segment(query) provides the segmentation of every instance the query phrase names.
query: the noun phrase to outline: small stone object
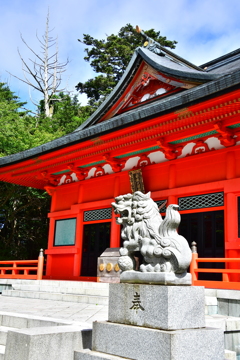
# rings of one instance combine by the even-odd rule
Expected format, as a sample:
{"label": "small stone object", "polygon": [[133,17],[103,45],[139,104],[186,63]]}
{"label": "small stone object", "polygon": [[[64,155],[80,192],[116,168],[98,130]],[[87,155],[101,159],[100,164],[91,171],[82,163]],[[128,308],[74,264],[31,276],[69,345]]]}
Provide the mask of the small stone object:
{"label": "small stone object", "polygon": [[119,252],[119,248],[108,248],[104,250],[104,252],[98,257],[98,261],[97,272],[98,282],[104,282],[109,283],[113,282],[116,283],[120,282],[120,269],[118,264]]}
{"label": "small stone object", "polygon": [[[179,275],[186,275],[192,258],[192,253],[187,241],[183,236],[179,235],[177,231],[180,221],[180,215],[178,211],[178,205],[171,204],[167,208],[166,215],[164,221],[162,218],[156,203],[150,198],[150,192],[144,195],[141,191],[137,191],[132,194],[121,195],[115,198],[116,202],[112,203],[115,214],[120,215],[116,220],[118,224],[122,226],[121,236],[124,241],[123,246],[120,250],[120,256],[118,262],[120,268],[123,272],[120,279],[125,271],[131,271],[140,272],[144,274],[153,273],[171,273]],[[136,268],[135,256],[139,251],[144,260],[140,265],[139,269]],[[131,274],[131,279],[134,283],[134,274]],[[150,278],[147,274],[145,278]]]}

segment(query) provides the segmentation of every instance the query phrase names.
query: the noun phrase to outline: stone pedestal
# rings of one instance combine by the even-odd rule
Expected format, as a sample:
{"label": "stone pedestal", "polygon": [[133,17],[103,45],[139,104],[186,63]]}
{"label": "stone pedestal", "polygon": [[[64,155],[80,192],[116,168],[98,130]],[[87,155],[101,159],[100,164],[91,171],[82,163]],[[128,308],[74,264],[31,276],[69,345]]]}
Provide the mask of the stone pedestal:
{"label": "stone pedestal", "polygon": [[172,272],[167,273],[165,272],[157,272],[155,273],[151,272],[129,271],[123,271],[120,275],[120,282],[123,283],[132,283],[147,284],[170,285],[185,285],[187,286],[192,284],[192,277],[190,273],[178,274],[176,274]]}
{"label": "stone pedestal", "polygon": [[210,328],[169,331],[159,330],[107,322],[95,322],[93,325],[93,337],[92,350],[132,359],[143,360],[173,360],[224,360],[223,337],[223,332],[219,329],[210,329]]}
{"label": "stone pedestal", "polygon": [[109,307],[109,317],[108,322],[93,322],[93,332],[92,351],[86,351],[75,352],[74,360],[132,359],[143,360],[224,360],[224,335],[221,329],[205,328],[204,301],[204,288],[188,286],[169,286],[121,283],[119,284],[110,284]]}
{"label": "stone pedestal", "polygon": [[205,310],[204,306],[205,302],[204,287],[180,286],[167,286],[151,285],[129,284],[123,284],[121,283],[110,286],[109,301],[109,309],[108,320],[111,322],[134,325],[166,330],[173,330],[199,328],[205,327]]}

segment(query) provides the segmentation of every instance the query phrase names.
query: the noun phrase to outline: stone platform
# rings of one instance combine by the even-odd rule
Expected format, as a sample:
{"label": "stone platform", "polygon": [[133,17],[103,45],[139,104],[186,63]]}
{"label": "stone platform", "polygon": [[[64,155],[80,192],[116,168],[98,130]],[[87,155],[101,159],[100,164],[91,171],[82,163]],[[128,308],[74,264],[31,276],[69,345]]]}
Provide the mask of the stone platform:
{"label": "stone platform", "polygon": [[133,271],[123,271],[120,276],[120,282],[123,283],[133,283],[146,284],[169,285],[192,285],[192,276],[190,273],[176,274],[172,272],[145,272],[135,271],[131,270]]}
{"label": "stone platform", "polygon": [[114,284],[110,286],[108,320],[111,322],[141,326],[166,330],[174,330],[198,328],[205,327],[205,309],[204,305],[205,301],[204,291],[204,287],[180,286],[167,286],[151,285],[129,284]]}
{"label": "stone platform", "polygon": [[[223,337],[223,332],[219,329],[208,328],[167,331],[114,323],[102,322],[93,322],[93,331],[92,350],[132,359],[143,360],[217,360],[223,360],[224,356]],[[78,358],[82,360],[83,358]]]}
{"label": "stone platform", "polygon": [[204,288],[188,286],[169,286],[119,283],[121,284],[110,284],[109,305],[109,313],[108,322],[93,322],[92,351],[84,350],[75,353],[74,360],[108,360],[126,359],[149,360],[224,360],[224,330],[205,327],[204,304]]}

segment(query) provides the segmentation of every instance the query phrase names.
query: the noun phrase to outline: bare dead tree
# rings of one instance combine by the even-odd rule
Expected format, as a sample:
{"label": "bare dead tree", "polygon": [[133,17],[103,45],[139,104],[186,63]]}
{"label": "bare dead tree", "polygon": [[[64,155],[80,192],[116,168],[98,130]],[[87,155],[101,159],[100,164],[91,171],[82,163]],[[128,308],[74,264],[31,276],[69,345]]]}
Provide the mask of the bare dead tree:
{"label": "bare dead tree", "polygon": [[[35,60],[29,59],[30,65],[25,61],[18,48],[18,53],[22,62],[22,68],[24,76],[24,79],[18,77],[12,74],[11,75],[23,82],[27,84],[32,88],[42,93],[44,98],[44,104],[45,114],[48,118],[52,116],[51,100],[54,95],[64,90],[65,88],[59,89],[62,79],[62,73],[64,73],[69,60],[67,59],[65,63],[60,63],[58,60],[58,39],[50,36],[49,23],[49,13],[48,11],[46,22],[45,32],[41,40],[36,33],[37,41],[39,41],[41,50],[39,54],[29,46],[21,34],[21,39],[26,46],[31,52],[35,56]],[[33,100],[30,93],[31,100],[37,107],[38,105]]]}

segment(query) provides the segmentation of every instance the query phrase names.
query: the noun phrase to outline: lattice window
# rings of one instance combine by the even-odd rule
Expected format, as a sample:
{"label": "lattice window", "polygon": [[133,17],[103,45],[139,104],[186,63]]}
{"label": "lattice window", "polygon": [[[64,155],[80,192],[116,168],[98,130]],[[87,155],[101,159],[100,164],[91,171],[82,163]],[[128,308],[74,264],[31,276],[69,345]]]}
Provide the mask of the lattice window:
{"label": "lattice window", "polygon": [[188,197],[183,197],[178,199],[179,209],[180,210],[187,210],[205,208],[216,207],[225,205],[224,204],[224,196],[223,192],[218,192],[220,193],[213,193],[209,194],[199,195]]}
{"label": "lattice window", "polygon": [[112,208],[105,208],[103,209],[99,209],[95,210],[87,211],[84,212],[84,220],[85,222],[90,221],[96,221],[100,220],[111,219],[112,213]]}

